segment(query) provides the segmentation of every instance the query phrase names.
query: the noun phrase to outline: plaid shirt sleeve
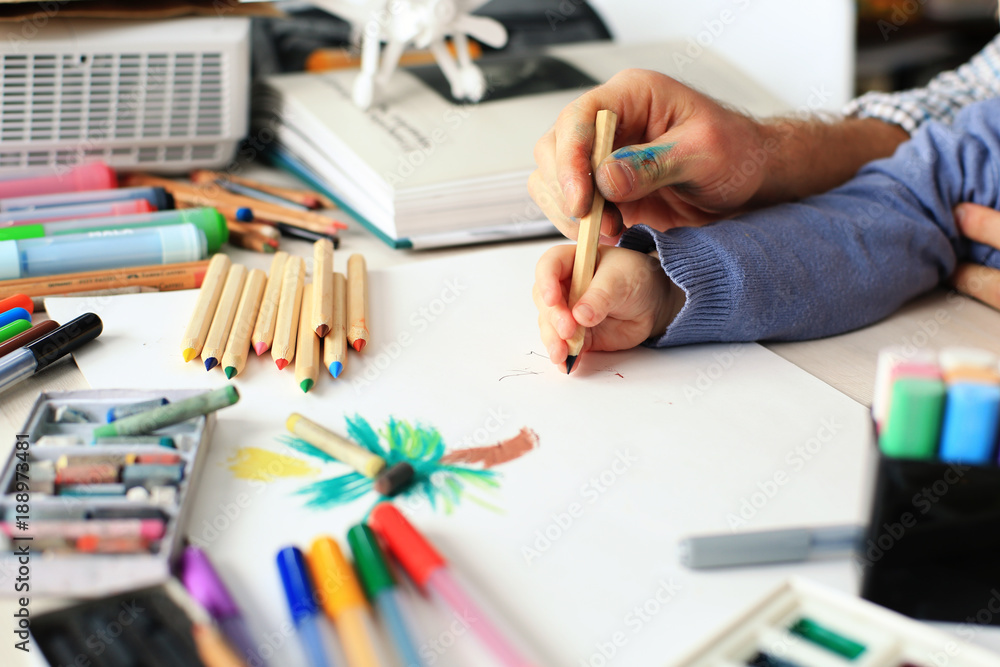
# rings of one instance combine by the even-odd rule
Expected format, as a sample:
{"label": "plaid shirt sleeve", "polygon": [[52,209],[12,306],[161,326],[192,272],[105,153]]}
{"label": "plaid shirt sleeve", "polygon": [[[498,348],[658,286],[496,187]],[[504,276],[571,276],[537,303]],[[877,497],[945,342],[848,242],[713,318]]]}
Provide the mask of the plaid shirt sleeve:
{"label": "plaid shirt sleeve", "polygon": [[926,87],[894,93],[870,92],[850,102],[844,110],[845,115],[860,118],[876,118],[899,126],[910,134],[927,121],[938,121],[949,125],[961,109],[973,103],[1000,96],[1000,34],[967,63],[954,70],[938,74]]}

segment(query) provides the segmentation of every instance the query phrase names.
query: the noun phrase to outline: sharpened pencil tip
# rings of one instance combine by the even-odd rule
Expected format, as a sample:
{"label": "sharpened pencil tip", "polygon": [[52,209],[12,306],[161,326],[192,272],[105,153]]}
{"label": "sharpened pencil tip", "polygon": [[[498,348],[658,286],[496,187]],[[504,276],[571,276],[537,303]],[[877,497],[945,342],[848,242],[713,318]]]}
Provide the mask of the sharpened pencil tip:
{"label": "sharpened pencil tip", "polygon": [[265,342],[261,341],[256,343],[253,345],[255,353],[259,356],[268,350],[268,346]]}
{"label": "sharpened pencil tip", "polygon": [[207,372],[211,370],[218,365],[218,361],[215,357],[210,357],[204,360],[204,364]]}
{"label": "sharpened pencil tip", "polygon": [[574,355],[569,355],[566,360],[566,374],[570,374],[575,363],[578,357]]}
{"label": "sharpened pencil tip", "polygon": [[315,330],[317,335],[322,338],[326,336],[330,331],[330,327],[327,324],[322,324],[317,326]]}
{"label": "sharpened pencil tip", "polygon": [[232,379],[236,375],[237,371],[236,367],[232,366],[228,366],[224,369],[227,379]]}
{"label": "sharpened pencil tip", "polygon": [[366,344],[366,340],[358,338],[351,344],[355,350],[360,353],[364,348]]}
{"label": "sharpened pencil tip", "polygon": [[282,370],[287,367],[289,363],[288,360],[282,359],[277,359],[275,362],[279,370]]}
{"label": "sharpened pencil tip", "polygon": [[187,348],[182,352],[185,363],[190,361],[194,359],[197,355],[197,351],[192,348]]}
{"label": "sharpened pencil tip", "polygon": [[340,361],[336,361],[331,363],[329,367],[329,371],[333,378],[338,378],[343,371],[343,365]]}
{"label": "sharpened pencil tip", "polygon": [[304,393],[308,393],[314,385],[314,381],[311,379],[305,379],[300,382],[300,387]]}

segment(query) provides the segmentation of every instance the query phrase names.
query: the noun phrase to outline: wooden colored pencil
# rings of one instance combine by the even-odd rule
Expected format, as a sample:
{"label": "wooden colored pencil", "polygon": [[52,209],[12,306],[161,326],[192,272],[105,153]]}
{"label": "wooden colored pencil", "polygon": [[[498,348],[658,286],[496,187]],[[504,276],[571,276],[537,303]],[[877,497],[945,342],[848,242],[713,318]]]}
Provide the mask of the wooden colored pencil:
{"label": "wooden colored pencil", "polygon": [[357,352],[361,352],[369,340],[369,332],[367,322],[369,309],[368,304],[367,269],[364,257],[359,254],[354,254],[348,259],[347,274],[347,317],[349,325],[347,339]]}
{"label": "wooden colored pencil", "polygon": [[265,272],[259,269],[253,269],[247,276],[234,321],[221,363],[227,378],[231,379],[243,370],[248,356],[251,336],[257,317],[267,280],[267,276]]}
{"label": "wooden colored pencil", "polygon": [[272,261],[264,294],[251,339],[251,343],[258,357],[270,348],[273,340],[277,311],[284,274],[285,265],[289,256],[287,252],[277,252]]}
{"label": "wooden colored pencil", "polygon": [[277,312],[273,343],[271,349],[271,355],[279,370],[283,370],[294,358],[296,341],[304,282],[304,261],[298,257],[290,257],[286,263]]}
{"label": "wooden colored pencil", "polygon": [[213,184],[201,185],[188,184],[147,174],[129,174],[125,179],[130,186],[146,185],[162,187],[173,195],[175,200],[195,205],[216,207],[223,215],[227,215],[221,206],[250,208],[254,214],[254,219],[269,220],[303,227],[315,231],[335,228],[346,229],[347,225],[342,222],[311,211],[299,211],[248,197],[231,193]]}
{"label": "wooden colored pencil", "polygon": [[333,293],[334,306],[333,313],[333,323],[323,342],[324,363],[332,377],[337,378],[344,370],[347,360],[347,334],[346,301],[347,295],[346,280],[343,274],[334,272]]}
{"label": "wooden colored pencil", "polygon": [[308,284],[303,287],[302,303],[300,311],[300,321],[298,329],[295,363],[295,379],[302,391],[306,393],[314,386],[319,377],[320,351],[320,339],[310,327],[313,301],[314,284]]}
{"label": "wooden colored pencil", "polygon": [[275,240],[258,232],[251,223],[245,223],[227,219],[227,226],[229,233],[228,244],[257,252],[274,253],[280,244]]}
{"label": "wooden colored pencil", "polygon": [[209,265],[209,259],[194,262],[96,271],[5,281],[0,281],[0,299],[20,293],[35,297],[74,293],[133,286],[154,287],[161,291],[166,291],[197,288],[201,286]]}
{"label": "wooden colored pencil", "polygon": [[326,207],[323,195],[309,190],[283,187],[260,182],[228,173],[206,170],[197,170],[190,175],[191,180],[197,183],[213,182],[222,179],[276,196],[311,209],[316,209]]}
{"label": "wooden colored pencil", "polygon": [[247,272],[246,266],[234,263],[229,269],[213,320],[201,354],[206,370],[210,370],[219,364],[232,328]]}
{"label": "wooden colored pencil", "polygon": [[[601,222],[605,200],[595,186],[591,209],[581,220],[568,300],[568,305],[572,308],[586,291],[592,281],[595,269],[599,243]],[[598,165],[612,152],[618,115],[608,110],[602,110],[597,113],[594,147],[592,154],[592,173],[596,172]],[[585,329],[578,325],[576,330],[568,342],[569,350],[566,362],[566,373],[570,373],[582,349],[585,336]]]}
{"label": "wooden colored pencil", "polygon": [[333,266],[334,250],[333,243],[327,239],[322,239],[315,242],[313,247],[314,253],[313,281],[314,287],[312,291],[311,316],[308,326],[313,331],[321,338],[327,335],[332,325],[333,311]]}
{"label": "wooden colored pencil", "polygon": [[193,312],[182,341],[182,352],[185,362],[189,362],[201,353],[211,325],[222,291],[226,276],[231,265],[230,257],[220,253],[211,259]]}
{"label": "wooden colored pencil", "polygon": [[53,320],[46,320],[31,327],[25,331],[7,340],[0,344],[0,358],[5,355],[30,343],[44,335],[59,327],[58,323]]}

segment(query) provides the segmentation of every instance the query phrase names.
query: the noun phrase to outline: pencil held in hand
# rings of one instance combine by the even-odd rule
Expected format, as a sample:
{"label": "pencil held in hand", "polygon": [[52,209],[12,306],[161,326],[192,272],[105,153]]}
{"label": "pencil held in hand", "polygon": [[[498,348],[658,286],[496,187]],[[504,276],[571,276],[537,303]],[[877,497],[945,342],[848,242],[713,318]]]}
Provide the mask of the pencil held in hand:
{"label": "pencil held in hand", "polygon": [[367,268],[364,257],[359,254],[354,254],[348,259],[347,274],[347,313],[349,325],[347,336],[348,341],[356,351],[361,352],[369,340],[369,333],[367,324],[368,306]]}
{"label": "pencil held in hand", "polygon": [[[568,304],[571,310],[590,286],[595,271],[602,215],[605,201],[595,185],[593,201],[590,211],[581,221],[568,300]],[[597,113],[594,149],[592,155],[592,173],[596,173],[598,166],[612,151],[617,121],[616,113],[608,110],[602,110]],[[582,350],[585,336],[585,329],[579,324],[573,336],[568,342],[568,356],[566,362],[566,372],[569,374]]]}

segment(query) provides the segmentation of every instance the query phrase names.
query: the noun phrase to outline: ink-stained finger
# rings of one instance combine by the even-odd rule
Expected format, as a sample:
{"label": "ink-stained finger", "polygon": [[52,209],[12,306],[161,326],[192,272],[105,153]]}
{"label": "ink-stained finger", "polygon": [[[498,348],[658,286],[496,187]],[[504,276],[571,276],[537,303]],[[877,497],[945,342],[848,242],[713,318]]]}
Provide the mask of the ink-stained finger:
{"label": "ink-stained finger", "polygon": [[950,281],[957,290],[974,298],[1000,311],[1000,270],[991,268],[976,264],[967,264],[959,264]]}
{"label": "ink-stained finger", "polygon": [[593,190],[591,156],[595,135],[594,131],[597,112],[600,108],[593,91],[572,103],[562,111],[555,125],[555,154],[556,176],[565,200],[564,213],[569,216],[579,218],[586,214],[593,198]]}
{"label": "ink-stained finger", "polygon": [[964,236],[970,240],[988,245],[995,248],[1000,248],[1000,211],[987,207],[969,203],[964,203],[956,207],[954,212],[959,231]]}

